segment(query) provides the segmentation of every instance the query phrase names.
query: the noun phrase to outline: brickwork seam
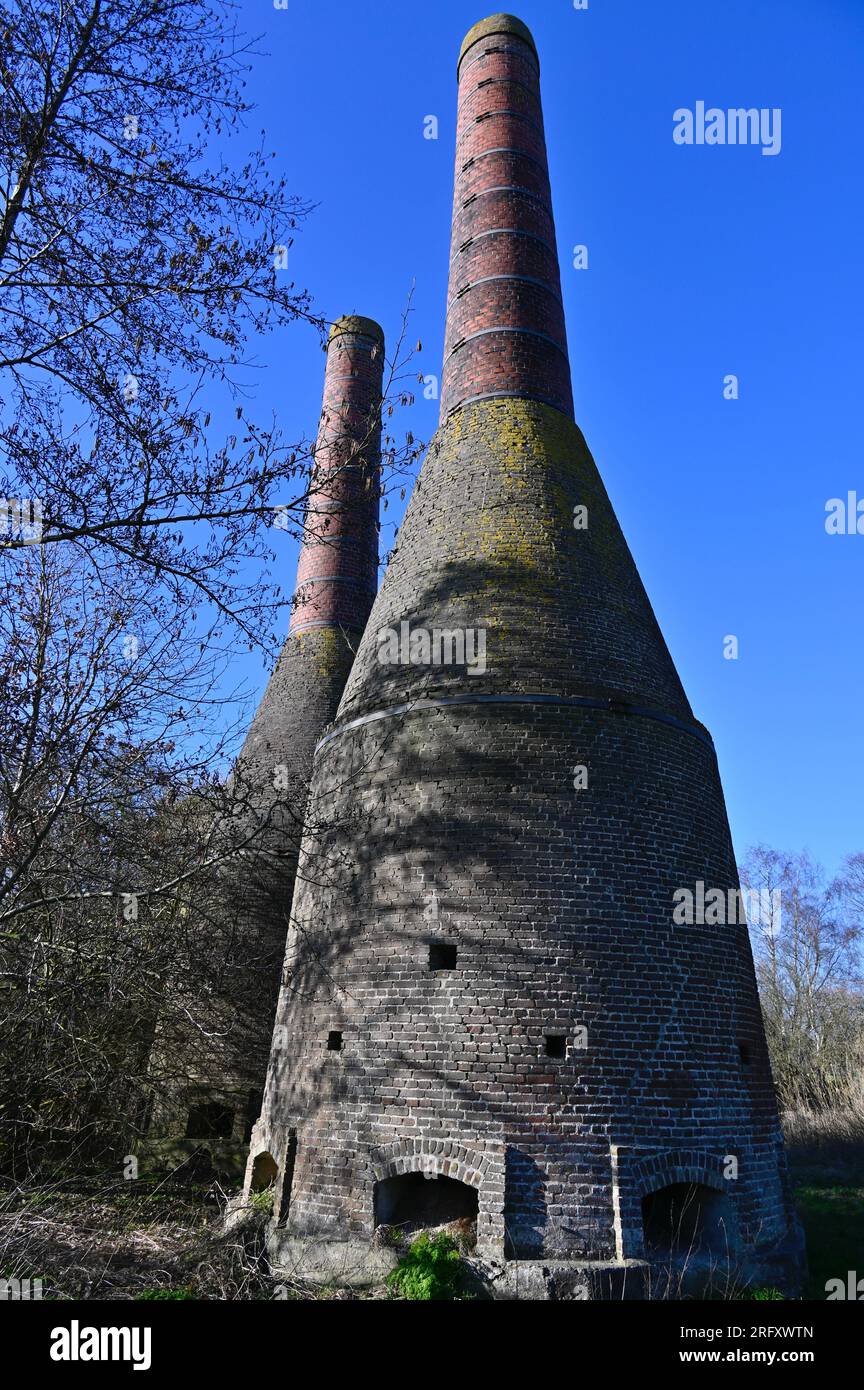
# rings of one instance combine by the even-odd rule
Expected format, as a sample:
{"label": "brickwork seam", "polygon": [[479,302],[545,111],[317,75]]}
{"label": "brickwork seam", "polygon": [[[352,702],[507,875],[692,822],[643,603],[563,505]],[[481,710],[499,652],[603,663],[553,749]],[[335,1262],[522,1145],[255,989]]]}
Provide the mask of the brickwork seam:
{"label": "brickwork seam", "polygon": [[714,748],[713,740],[706,729],[689,725],[674,716],[612,697],[606,700],[589,697],[542,695],[495,694],[497,695],[450,696],[437,699],[425,698],[360,716],[328,732],[316,746],[315,753],[343,733],[369,723],[410,713],[427,711],[457,705],[551,705],[566,708],[580,708],[595,709],[627,716],[637,716],[666,724],[699,739],[713,752]]}

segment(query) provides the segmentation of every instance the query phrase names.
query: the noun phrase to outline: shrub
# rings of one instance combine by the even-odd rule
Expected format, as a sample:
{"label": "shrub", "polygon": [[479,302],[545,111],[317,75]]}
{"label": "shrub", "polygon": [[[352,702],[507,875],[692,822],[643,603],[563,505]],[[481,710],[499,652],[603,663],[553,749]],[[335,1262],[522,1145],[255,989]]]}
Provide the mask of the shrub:
{"label": "shrub", "polygon": [[423,1233],[413,1241],[407,1253],[388,1277],[388,1286],[407,1301],[449,1300],[457,1297],[463,1281],[463,1268],[457,1245],[450,1235],[442,1232],[433,1236]]}
{"label": "shrub", "polygon": [[249,1202],[254,1211],[260,1214],[273,1215],[275,1192],[273,1186],[271,1186],[261,1190],[249,1193]]}

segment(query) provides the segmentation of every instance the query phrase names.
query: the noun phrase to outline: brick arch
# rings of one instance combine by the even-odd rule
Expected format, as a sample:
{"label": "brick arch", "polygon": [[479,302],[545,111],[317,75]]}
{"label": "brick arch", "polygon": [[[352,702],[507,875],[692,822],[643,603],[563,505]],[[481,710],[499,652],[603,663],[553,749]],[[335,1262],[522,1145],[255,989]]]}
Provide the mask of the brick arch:
{"label": "brick arch", "polygon": [[259,1183],[255,1181],[263,1175],[267,1175],[274,1189],[273,1217],[279,1225],[284,1225],[287,1219],[292,1193],[297,1146],[297,1133],[295,1128],[276,1127],[272,1130],[265,1129],[259,1120],[255,1125],[244,1177],[243,1201],[247,1202]]}
{"label": "brick arch", "polygon": [[724,1158],[703,1150],[689,1150],[683,1149],[654,1154],[637,1161],[632,1170],[632,1179],[638,1199],[675,1183],[689,1183],[703,1185],[726,1194],[730,1194],[730,1184],[723,1174]]}
{"label": "brick arch", "polygon": [[498,1140],[488,1140],[472,1145],[453,1140],[426,1137],[414,1139],[396,1139],[385,1145],[368,1150],[363,1159],[367,1175],[366,1187],[367,1221],[370,1232],[374,1229],[373,1196],[375,1182],[414,1172],[426,1172],[460,1181],[478,1191],[477,1250],[491,1256],[504,1258],[504,1144]]}
{"label": "brick arch", "polygon": [[447,1140],[422,1139],[418,1140],[398,1140],[369,1154],[368,1166],[375,1181],[413,1172],[429,1172],[448,1177],[480,1189],[489,1165],[489,1159],[469,1146]]}
{"label": "brick arch", "polygon": [[724,1157],[721,1153],[695,1148],[670,1148],[662,1150],[612,1146],[612,1168],[614,1227],[616,1254],[619,1259],[644,1259],[643,1220],[641,1206],[643,1198],[666,1187],[679,1183],[702,1185],[730,1199],[730,1211],[737,1225],[743,1218],[742,1202],[746,1203],[746,1196],[739,1184],[723,1177]]}

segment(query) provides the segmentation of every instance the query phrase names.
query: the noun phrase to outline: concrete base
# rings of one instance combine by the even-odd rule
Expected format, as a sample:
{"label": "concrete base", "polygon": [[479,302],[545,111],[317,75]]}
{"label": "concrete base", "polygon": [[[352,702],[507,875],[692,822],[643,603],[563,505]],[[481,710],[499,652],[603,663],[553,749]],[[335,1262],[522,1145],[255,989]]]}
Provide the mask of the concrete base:
{"label": "concrete base", "polygon": [[[624,1301],[645,1299],[648,1267],[644,1262],[505,1261],[476,1252],[466,1259],[470,1283],[477,1294],[503,1301]],[[359,1288],[381,1285],[397,1264],[402,1252],[386,1247],[379,1247],[361,1238],[338,1241],[321,1237],[298,1236],[271,1226],[267,1243],[268,1254],[277,1276],[307,1283]]]}
{"label": "concrete base", "polygon": [[[690,1255],[685,1261],[677,1261],[504,1260],[497,1254],[478,1250],[465,1258],[476,1293],[502,1301],[656,1301],[711,1298],[735,1299],[744,1296],[748,1288],[776,1288],[792,1299],[799,1295],[806,1268],[800,1228],[795,1228],[783,1243],[751,1253],[736,1268],[715,1257]],[[280,1276],[308,1283],[363,1288],[382,1284],[398,1262],[401,1252],[386,1246],[378,1246],[359,1236],[341,1241],[321,1236],[300,1236],[271,1225],[267,1245],[270,1260]]]}
{"label": "concrete base", "polygon": [[493,1299],[505,1301],[642,1301],[646,1296],[648,1265],[640,1261],[615,1262],[611,1261],[519,1261],[506,1262],[498,1276],[490,1278],[488,1283]]}
{"label": "concrete base", "polygon": [[272,1226],[267,1241],[268,1256],[278,1275],[305,1283],[361,1288],[382,1284],[398,1262],[398,1253],[385,1247],[378,1248],[362,1238],[339,1241],[311,1236],[296,1236]]}

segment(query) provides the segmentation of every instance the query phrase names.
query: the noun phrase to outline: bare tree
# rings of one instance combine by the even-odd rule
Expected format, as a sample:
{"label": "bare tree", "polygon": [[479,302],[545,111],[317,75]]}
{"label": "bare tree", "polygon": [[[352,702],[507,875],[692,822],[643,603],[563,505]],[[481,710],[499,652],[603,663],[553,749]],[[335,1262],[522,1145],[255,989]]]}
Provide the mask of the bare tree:
{"label": "bare tree", "polygon": [[[306,441],[288,445],[272,423],[251,418],[249,397],[258,347],[269,330],[301,319],[324,326],[290,276],[290,247],[309,206],[287,192],[259,138],[250,152],[231,158],[251,109],[243,88],[255,47],[236,31],[233,5],[226,0],[70,0],[41,8],[27,0],[1,0],[0,25],[4,94],[0,133],[0,497],[39,507],[42,544],[64,543],[147,567],[157,581],[190,585],[257,641],[282,596],[265,571],[273,553],[267,536],[278,505],[282,530],[300,530],[307,498],[311,453]],[[0,542],[14,548],[33,538],[8,526]],[[417,453],[390,440],[384,451],[394,462]],[[397,398],[409,397],[394,373],[389,384]]]}
{"label": "bare tree", "polygon": [[197,627],[193,610],[157,593],[135,569],[95,570],[68,547],[40,547],[3,559],[6,602],[0,609],[0,1000],[5,1043],[0,1058],[0,1150],[16,1172],[44,1153],[77,1145],[91,1154],[127,1141],[145,1121],[145,1106],[170,1095],[189,1074],[217,1074],[227,1056],[247,1055],[252,1071],[267,1028],[267,997],[275,994],[291,899],[277,894],[282,916],[272,912],[273,884],[291,876],[300,836],[298,788],[273,793],[262,815],[261,789],[224,776],[244,702],[224,690],[224,665],[231,657]]}
{"label": "bare tree", "polygon": [[[6,1044],[0,1057],[0,1144],[25,1162],[44,1141],[105,1143],[108,1129],[127,1133],[153,1084],[152,1040],[159,1021],[163,1074],[186,1063],[172,1039],[217,1049],[248,1001],[259,1011],[276,975],[287,923],[261,912],[263,887],[294,871],[302,790],[272,796],[262,814],[261,791],[227,775],[246,706],[230,685],[230,663],[240,643],[273,652],[274,621],[289,599],[272,578],[273,542],[310,524],[314,445],[286,442],[272,420],[253,419],[252,389],[259,347],[271,329],[303,321],[318,336],[326,325],[290,275],[292,237],[311,209],[278,178],[260,137],[246,138],[245,77],[257,51],[238,31],[229,0],[62,0],[42,8],[26,0],[0,0],[0,590],[0,997]],[[405,312],[402,333],[385,370],[384,429],[400,403],[409,403]],[[422,446],[384,433],[384,491],[396,486]],[[239,866],[243,893],[227,892],[231,865]]]}
{"label": "bare tree", "polygon": [[741,869],[741,880],[773,906],[750,924],[772,1065],[781,1101],[788,1108],[834,1104],[843,1090],[850,1056],[859,1056],[864,1035],[864,1002],[859,955],[863,929],[860,915],[849,910],[853,895],[846,889],[846,902],[839,883],[827,884],[823,871],[804,852],[793,856],[761,846],[751,849]]}

